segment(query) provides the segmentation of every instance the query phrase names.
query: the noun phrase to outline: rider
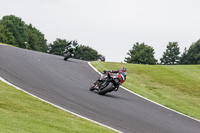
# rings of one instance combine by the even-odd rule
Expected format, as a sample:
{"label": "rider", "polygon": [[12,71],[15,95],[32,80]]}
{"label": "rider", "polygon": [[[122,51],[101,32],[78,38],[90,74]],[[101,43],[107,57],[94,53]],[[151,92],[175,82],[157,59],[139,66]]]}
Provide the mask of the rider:
{"label": "rider", "polygon": [[[126,79],[126,75],[127,69],[124,67],[123,67],[119,70],[112,70],[108,71],[104,70],[104,74],[107,74],[109,79],[112,73],[117,73],[118,78],[119,80],[116,86],[115,92],[116,90],[117,92],[119,85],[121,85]],[[98,87],[100,86],[97,85],[97,86],[94,87],[98,89]]]}
{"label": "rider", "polygon": [[118,78],[120,79],[120,83],[118,84],[122,84],[126,79],[126,75],[127,69],[124,67],[123,67],[119,70],[115,70],[105,71],[104,69],[104,73],[108,75],[109,78],[112,72],[113,73],[117,73]]}
{"label": "rider", "polygon": [[99,60],[101,61],[105,61],[105,56],[101,55],[100,54]]}
{"label": "rider", "polygon": [[78,42],[75,38],[75,40],[73,40],[67,43],[67,46],[65,48],[65,52],[70,49],[68,48],[71,47],[73,45],[75,47],[75,51],[77,51],[79,46]]}

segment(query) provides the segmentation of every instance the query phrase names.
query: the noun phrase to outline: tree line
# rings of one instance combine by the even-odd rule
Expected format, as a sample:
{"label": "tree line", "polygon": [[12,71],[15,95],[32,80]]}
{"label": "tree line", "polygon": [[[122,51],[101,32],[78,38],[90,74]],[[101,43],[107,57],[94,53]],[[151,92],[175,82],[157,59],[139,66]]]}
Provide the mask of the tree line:
{"label": "tree line", "polygon": [[0,22],[0,42],[6,43],[22,48],[30,49],[38,51],[45,52],[47,51],[47,41],[44,37],[44,34],[43,34],[38,30],[30,24],[29,25],[25,24],[25,22],[21,20],[22,19],[12,15],[9,16],[4,16]]}
{"label": "tree line", "polygon": [[[52,43],[48,44],[44,34],[30,24],[28,25],[20,18],[13,15],[8,15],[10,16],[4,16],[0,21],[0,42],[10,44],[14,46],[27,49],[32,50],[63,56],[63,52],[68,42],[70,42],[65,39],[62,39],[58,38]],[[124,61],[128,63],[143,64],[162,64],[166,65],[185,64],[200,64],[200,40],[192,44],[189,49],[185,48],[184,52],[180,55],[179,46],[178,47],[178,42],[170,42],[167,46],[162,58],[160,58],[160,63],[154,58],[154,54],[155,54],[153,47],[149,46],[144,43],[141,43],[137,42],[133,45],[132,50],[131,48],[127,54],[128,56],[127,58],[126,56]],[[97,60],[101,55],[95,50],[88,46],[80,45],[80,46],[74,57],[74,58],[83,60],[92,61]]]}
{"label": "tree line", "polygon": [[143,43],[139,44],[137,41],[137,43],[133,45],[132,49],[127,53],[129,56],[130,57],[126,57],[124,61],[128,63],[144,64],[162,64],[166,65],[189,64],[200,64],[200,40],[198,40],[198,41],[192,44],[191,45],[188,50],[186,47],[184,51],[180,56],[180,49],[178,45],[178,42],[169,42],[169,43],[166,48],[166,50],[163,54],[162,58],[160,58],[160,63],[154,58],[154,49],[150,46],[147,45]]}
{"label": "tree line", "polygon": [[[8,15],[10,16],[4,16],[0,21],[0,42],[9,44],[18,47],[27,49],[32,50],[48,53],[58,55],[63,55],[63,52],[66,46],[69,41],[67,41],[64,39],[56,39],[53,43],[47,44],[47,40],[45,39],[45,35],[39,31],[39,30],[32,26],[32,24],[27,25],[22,19],[13,15]],[[79,59],[90,61],[92,61],[97,60],[100,56],[97,51],[88,46],[80,45],[80,46],[74,57],[74,58]]]}

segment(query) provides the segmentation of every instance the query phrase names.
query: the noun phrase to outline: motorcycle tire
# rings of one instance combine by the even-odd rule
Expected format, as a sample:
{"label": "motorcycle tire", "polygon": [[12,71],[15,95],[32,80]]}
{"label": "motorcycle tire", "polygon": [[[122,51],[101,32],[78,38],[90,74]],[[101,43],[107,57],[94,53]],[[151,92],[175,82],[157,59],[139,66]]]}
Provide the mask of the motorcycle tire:
{"label": "motorcycle tire", "polygon": [[109,92],[113,91],[115,88],[115,87],[111,81],[108,85],[109,86],[107,86],[101,90],[97,92],[99,93],[97,94],[104,95]]}
{"label": "motorcycle tire", "polygon": [[65,62],[70,56],[72,54],[69,52],[68,51],[64,57]]}

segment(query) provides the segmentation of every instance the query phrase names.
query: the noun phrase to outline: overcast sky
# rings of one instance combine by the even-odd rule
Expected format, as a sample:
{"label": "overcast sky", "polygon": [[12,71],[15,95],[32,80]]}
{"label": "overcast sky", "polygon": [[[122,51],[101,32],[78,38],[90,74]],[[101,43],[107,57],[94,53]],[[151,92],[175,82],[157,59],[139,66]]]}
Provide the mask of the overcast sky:
{"label": "overcast sky", "polygon": [[10,15],[14,15],[21,18],[27,24],[31,24],[44,34],[48,42],[51,43],[58,38],[69,40],[77,39],[80,44],[88,46],[98,51],[99,54],[105,55],[106,61],[115,62],[119,62],[124,61],[125,57],[128,57],[127,53],[133,46],[137,42],[146,44],[154,48],[155,53],[154,56],[159,61],[169,42],[178,42],[181,54],[183,52],[185,47],[189,48],[191,44],[200,39],[200,0],[0,0],[0,20],[3,16]]}

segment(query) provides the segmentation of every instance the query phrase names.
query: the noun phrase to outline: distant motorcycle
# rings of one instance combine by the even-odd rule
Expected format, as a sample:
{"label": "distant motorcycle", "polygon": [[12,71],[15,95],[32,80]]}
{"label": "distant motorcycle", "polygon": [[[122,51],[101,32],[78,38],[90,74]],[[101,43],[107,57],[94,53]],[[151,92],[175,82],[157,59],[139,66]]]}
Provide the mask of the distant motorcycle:
{"label": "distant motorcycle", "polygon": [[67,49],[64,53],[64,58],[65,62],[68,58],[72,58],[73,57],[76,50],[76,47],[73,45],[71,45],[66,48]]}
{"label": "distant motorcycle", "polygon": [[104,95],[109,92],[116,91],[117,91],[120,85],[120,82],[117,75],[111,74],[109,78],[107,74],[102,74],[97,80],[94,84],[94,85],[91,86],[90,91],[92,91],[96,90],[98,94],[103,95]]}

